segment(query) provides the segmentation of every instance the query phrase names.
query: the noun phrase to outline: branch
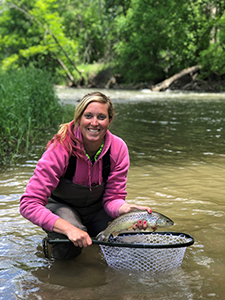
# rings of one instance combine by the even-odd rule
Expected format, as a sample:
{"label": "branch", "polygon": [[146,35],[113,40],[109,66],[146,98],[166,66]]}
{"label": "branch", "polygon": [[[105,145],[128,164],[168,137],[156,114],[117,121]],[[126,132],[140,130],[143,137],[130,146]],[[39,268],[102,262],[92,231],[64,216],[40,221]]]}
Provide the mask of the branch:
{"label": "branch", "polygon": [[71,73],[60,58],[57,57],[57,59],[58,63],[59,63],[66,73],[68,78],[69,78],[73,85],[75,85],[75,80],[72,74]]}

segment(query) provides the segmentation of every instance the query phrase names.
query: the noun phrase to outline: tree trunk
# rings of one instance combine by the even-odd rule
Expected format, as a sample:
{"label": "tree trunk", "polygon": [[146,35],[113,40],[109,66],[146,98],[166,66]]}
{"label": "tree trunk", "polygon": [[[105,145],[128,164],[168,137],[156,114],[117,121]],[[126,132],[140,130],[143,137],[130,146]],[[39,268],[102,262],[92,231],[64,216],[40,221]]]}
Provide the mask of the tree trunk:
{"label": "tree trunk", "polygon": [[151,87],[152,92],[153,91],[157,91],[166,90],[173,82],[182,77],[188,74],[189,74],[193,73],[197,71],[202,67],[199,65],[197,65],[192,67],[184,69],[180,72],[167,79],[160,83]]}

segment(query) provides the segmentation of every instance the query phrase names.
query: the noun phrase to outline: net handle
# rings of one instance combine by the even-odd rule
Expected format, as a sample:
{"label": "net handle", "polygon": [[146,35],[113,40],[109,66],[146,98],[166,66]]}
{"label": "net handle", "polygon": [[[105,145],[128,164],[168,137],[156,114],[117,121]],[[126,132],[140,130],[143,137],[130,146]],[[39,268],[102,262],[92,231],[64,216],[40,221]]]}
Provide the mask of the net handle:
{"label": "net handle", "polygon": [[[184,243],[172,244],[157,244],[159,245],[153,244],[155,245],[147,244],[141,244],[125,243],[121,243],[104,241],[100,241],[93,238],[92,239],[92,244],[109,246],[116,247],[136,248],[150,248],[154,249],[171,248],[178,248],[191,246],[194,242],[194,238],[188,234],[176,232],[170,232],[172,233],[164,232],[160,232],[160,234],[167,235],[173,235],[178,236],[180,235],[189,239],[191,240],[189,241]],[[72,242],[68,239],[47,239],[48,244],[57,243],[65,243]],[[135,233],[131,233],[127,234],[123,234],[124,236],[128,235],[137,234]],[[159,234],[157,233],[150,233],[153,234]],[[147,234],[143,232],[142,234]]]}

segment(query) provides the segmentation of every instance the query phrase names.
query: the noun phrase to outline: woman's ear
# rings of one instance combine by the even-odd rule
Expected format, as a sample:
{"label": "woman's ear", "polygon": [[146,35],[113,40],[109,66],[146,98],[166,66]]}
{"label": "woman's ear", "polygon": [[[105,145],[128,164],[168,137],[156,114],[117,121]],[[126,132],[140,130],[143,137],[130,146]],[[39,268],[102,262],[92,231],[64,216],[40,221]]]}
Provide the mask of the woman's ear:
{"label": "woman's ear", "polygon": [[113,116],[109,121],[109,123],[108,128],[110,126],[113,120]]}

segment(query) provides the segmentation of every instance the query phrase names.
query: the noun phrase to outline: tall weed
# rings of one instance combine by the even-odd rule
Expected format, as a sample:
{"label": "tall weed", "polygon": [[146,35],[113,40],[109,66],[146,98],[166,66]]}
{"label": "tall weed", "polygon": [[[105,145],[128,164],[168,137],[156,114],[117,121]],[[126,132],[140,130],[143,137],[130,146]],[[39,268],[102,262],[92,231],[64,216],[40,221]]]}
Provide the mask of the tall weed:
{"label": "tall weed", "polygon": [[61,121],[61,108],[49,75],[46,71],[32,68],[23,68],[23,69],[6,73],[0,73],[0,136],[1,140],[0,147],[0,163],[3,164],[13,160],[18,155],[28,151],[35,144],[35,140],[47,129],[53,127]]}

